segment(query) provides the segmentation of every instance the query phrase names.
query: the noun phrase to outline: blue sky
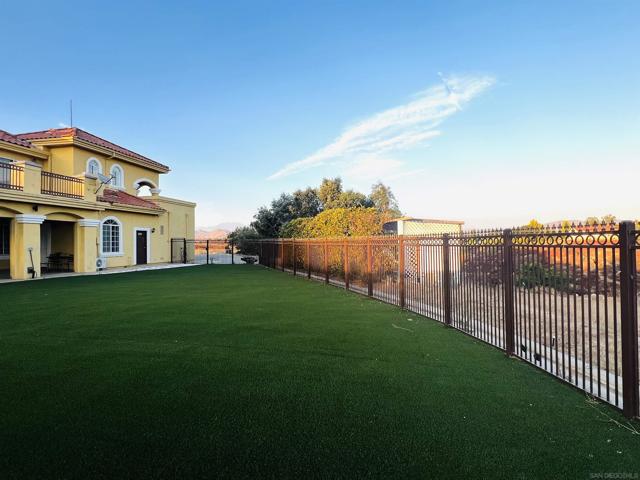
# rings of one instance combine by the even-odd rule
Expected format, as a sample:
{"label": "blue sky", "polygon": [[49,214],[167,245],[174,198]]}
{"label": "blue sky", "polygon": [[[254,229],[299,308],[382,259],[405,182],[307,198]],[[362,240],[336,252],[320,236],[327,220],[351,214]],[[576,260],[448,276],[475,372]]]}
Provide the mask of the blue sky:
{"label": "blue sky", "polygon": [[392,187],[404,212],[419,217],[463,219],[471,226],[511,225],[534,217],[546,221],[612,213],[625,218],[640,218],[640,200],[635,192],[640,165],[640,1],[521,2],[128,2],[20,2],[2,5],[3,73],[0,77],[0,127],[13,133],[55,127],[68,122],[68,100],[73,99],[75,125],[172,166],[172,173],[162,178],[163,194],[197,201],[197,224],[203,226],[229,221],[249,222],[256,209],[281,192],[319,183],[323,176],[342,176],[347,187],[367,190],[378,178]]}

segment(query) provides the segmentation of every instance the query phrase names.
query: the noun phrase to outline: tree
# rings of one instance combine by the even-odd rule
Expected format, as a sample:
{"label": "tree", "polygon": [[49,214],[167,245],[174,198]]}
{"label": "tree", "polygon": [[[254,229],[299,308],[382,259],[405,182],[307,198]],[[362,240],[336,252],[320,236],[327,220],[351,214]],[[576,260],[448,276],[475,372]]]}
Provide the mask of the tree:
{"label": "tree", "polygon": [[356,208],[360,207],[367,208],[373,207],[373,202],[365,195],[359,192],[352,190],[348,190],[343,192],[342,192],[334,202],[332,202],[332,208]]}
{"label": "tree", "polygon": [[525,226],[531,229],[540,229],[544,227],[544,225],[537,220],[535,219],[533,219],[529,221],[529,223]]}
{"label": "tree", "polygon": [[571,221],[567,220],[562,220],[560,225],[561,227],[561,231],[567,231],[571,230],[573,224]]}
{"label": "tree", "polygon": [[602,222],[606,224],[613,224],[617,222],[617,217],[611,214],[608,214],[602,217]]}
{"label": "tree", "polygon": [[[380,225],[391,218],[401,215],[395,198],[390,188],[381,183],[374,185],[370,196],[351,190],[343,191],[342,180],[338,177],[331,179],[325,178],[318,189],[310,188],[296,190],[293,194],[283,193],[268,205],[261,207],[255,215],[251,225],[262,238],[311,236],[312,225],[316,232],[331,231],[331,235],[350,235],[354,231],[362,231],[361,235],[370,235],[366,232],[381,233],[381,229],[373,225],[379,221]],[[343,210],[342,213],[333,213],[314,222],[295,221],[296,219],[315,218],[329,210]],[[357,213],[351,211],[372,209],[380,217],[375,219],[371,218],[371,212]],[[353,228],[348,225],[349,219],[359,222],[364,221],[361,227]],[[332,227],[323,228],[320,224],[330,218],[332,222]]]}
{"label": "tree", "polygon": [[294,203],[294,199],[292,195],[282,193],[281,196],[271,202],[270,208],[264,207],[260,208],[254,217],[255,221],[251,225],[263,238],[273,238],[277,237],[282,225],[293,219]]}
{"label": "tree", "polygon": [[359,208],[338,208],[325,210],[311,220],[305,226],[305,235],[312,238],[329,237],[358,236],[379,235],[382,231],[383,217],[375,208]]}
{"label": "tree", "polygon": [[596,225],[600,223],[600,222],[598,218],[599,217],[591,216],[585,220],[585,224],[589,226],[594,225]]}
{"label": "tree", "polygon": [[386,186],[381,181],[373,185],[369,197],[375,209],[379,212],[383,214],[388,218],[392,218],[402,216],[396,199],[390,187]]}
{"label": "tree", "polygon": [[342,181],[340,177],[337,177],[333,179],[324,178],[317,192],[317,194],[322,205],[322,209],[327,209],[334,208],[339,198],[343,191],[342,188]]}
{"label": "tree", "polygon": [[282,238],[303,238],[310,237],[309,228],[310,223],[313,222],[313,218],[307,217],[294,219],[284,224],[280,230],[279,235]]}
{"label": "tree", "polygon": [[322,205],[316,189],[309,187],[304,190],[296,190],[293,194],[291,209],[292,218],[308,217],[312,217],[321,212]]}
{"label": "tree", "polygon": [[258,254],[258,247],[255,241],[261,238],[261,236],[255,228],[251,227],[239,227],[229,234],[227,238],[229,242],[233,242],[240,254],[250,255],[254,255]]}
{"label": "tree", "polygon": [[254,220],[251,225],[258,233],[263,238],[273,238],[277,237],[280,228],[282,224],[280,223],[271,209],[263,206],[259,208],[258,212],[254,216]]}

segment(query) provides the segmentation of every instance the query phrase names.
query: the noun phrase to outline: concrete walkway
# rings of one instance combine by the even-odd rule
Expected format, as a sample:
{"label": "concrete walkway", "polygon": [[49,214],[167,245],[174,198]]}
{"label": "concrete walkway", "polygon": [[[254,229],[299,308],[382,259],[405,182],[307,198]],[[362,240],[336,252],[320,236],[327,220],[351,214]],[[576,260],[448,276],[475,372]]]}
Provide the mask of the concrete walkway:
{"label": "concrete walkway", "polygon": [[195,266],[196,264],[159,263],[157,264],[151,264],[126,267],[109,268],[100,271],[94,272],[78,273],[74,272],[56,273],[45,274],[34,279],[24,280],[16,280],[8,278],[4,278],[0,279],[0,284],[36,280],[43,280],[55,278],[61,278],[77,276],[104,275],[154,270],[188,267]]}

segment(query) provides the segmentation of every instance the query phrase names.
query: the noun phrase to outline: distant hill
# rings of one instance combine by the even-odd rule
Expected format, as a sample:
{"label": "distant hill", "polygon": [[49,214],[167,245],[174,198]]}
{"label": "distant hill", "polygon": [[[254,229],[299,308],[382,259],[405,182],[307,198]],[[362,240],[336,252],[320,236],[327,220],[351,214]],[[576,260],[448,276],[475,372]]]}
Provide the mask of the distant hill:
{"label": "distant hill", "polygon": [[197,229],[195,232],[195,239],[202,240],[221,240],[226,238],[230,232],[226,230],[222,229],[211,230]]}
{"label": "distant hill", "polygon": [[231,222],[226,222],[214,226],[206,227],[197,227],[195,233],[195,238],[202,240],[217,240],[226,239],[227,235],[238,227],[243,225],[241,223]]}

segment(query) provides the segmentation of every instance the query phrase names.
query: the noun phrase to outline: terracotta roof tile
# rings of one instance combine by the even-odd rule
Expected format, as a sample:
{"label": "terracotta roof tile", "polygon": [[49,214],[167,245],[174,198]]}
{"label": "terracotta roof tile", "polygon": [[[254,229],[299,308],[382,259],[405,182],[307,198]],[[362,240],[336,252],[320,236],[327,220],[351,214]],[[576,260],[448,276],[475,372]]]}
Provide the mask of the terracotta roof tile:
{"label": "terracotta roof tile", "polygon": [[146,208],[160,211],[164,210],[152,202],[129,194],[121,190],[105,189],[102,195],[97,198],[100,201],[115,204]]}
{"label": "terracotta roof tile", "polygon": [[31,148],[32,144],[29,141],[22,139],[15,135],[9,133],[3,130],[0,130],[0,140],[5,142],[10,143],[21,146],[27,148]]}
{"label": "terracotta roof tile", "polygon": [[26,133],[16,135],[17,138],[23,140],[37,140],[68,137],[74,137],[97,146],[109,149],[119,153],[133,158],[163,171],[168,171],[169,167],[137,153],[101,138],[79,128],[65,128],[53,129],[42,131]]}

